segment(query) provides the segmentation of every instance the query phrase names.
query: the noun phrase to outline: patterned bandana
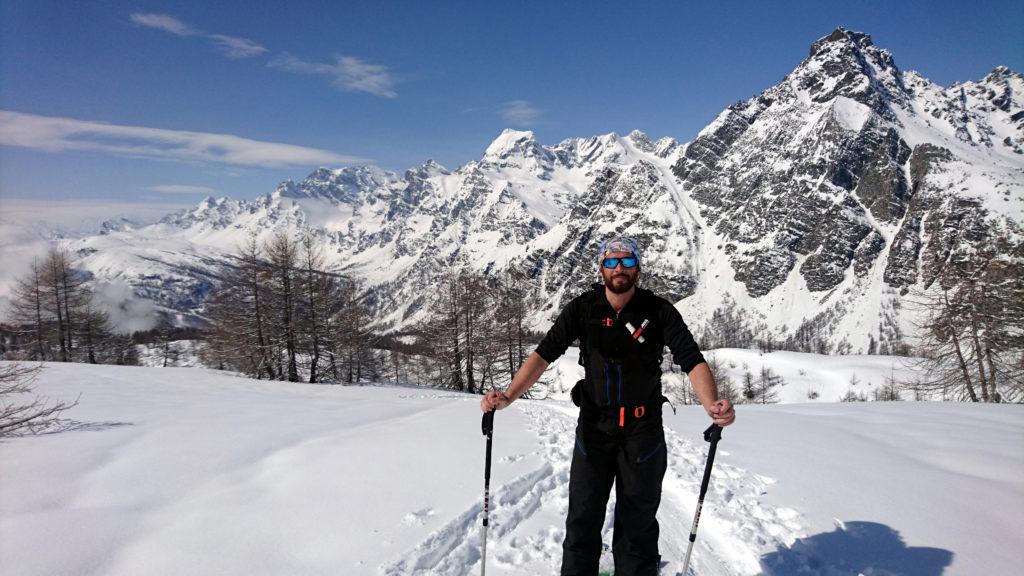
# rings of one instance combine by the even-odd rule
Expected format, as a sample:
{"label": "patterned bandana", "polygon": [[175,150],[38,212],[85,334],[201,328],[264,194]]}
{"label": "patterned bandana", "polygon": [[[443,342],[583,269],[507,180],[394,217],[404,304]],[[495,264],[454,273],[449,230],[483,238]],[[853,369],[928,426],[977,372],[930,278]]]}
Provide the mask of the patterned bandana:
{"label": "patterned bandana", "polygon": [[641,255],[635,239],[626,237],[615,237],[602,242],[598,255],[598,262],[604,259],[605,255],[609,253],[614,253],[629,252],[638,259],[638,265],[641,259]]}

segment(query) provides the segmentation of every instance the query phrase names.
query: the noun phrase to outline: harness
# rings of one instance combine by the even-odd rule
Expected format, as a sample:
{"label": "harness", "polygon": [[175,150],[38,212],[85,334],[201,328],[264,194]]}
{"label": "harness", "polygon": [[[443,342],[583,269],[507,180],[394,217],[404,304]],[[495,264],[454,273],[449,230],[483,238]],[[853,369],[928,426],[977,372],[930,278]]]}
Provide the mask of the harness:
{"label": "harness", "polygon": [[639,419],[660,414],[664,398],[661,394],[660,367],[664,342],[656,316],[656,300],[650,292],[639,288],[624,309],[616,314],[604,297],[604,286],[596,285],[588,307],[583,312],[585,328],[582,332],[580,362],[584,367],[586,376],[573,390],[573,401],[589,414],[612,419],[622,428]]}

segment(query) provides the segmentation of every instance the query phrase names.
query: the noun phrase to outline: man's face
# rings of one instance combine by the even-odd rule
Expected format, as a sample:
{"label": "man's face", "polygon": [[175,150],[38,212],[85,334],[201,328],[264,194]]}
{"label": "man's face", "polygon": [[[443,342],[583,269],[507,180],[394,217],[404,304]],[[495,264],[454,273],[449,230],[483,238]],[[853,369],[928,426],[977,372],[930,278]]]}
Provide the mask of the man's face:
{"label": "man's face", "polygon": [[[624,268],[620,261],[614,269],[608,269],[601,265],[601,272],[602,278],[607,288],[616,294],[622,294],[627,292],[634,287],[638,279],[640,272],[639,264],[631,268]],[[613,252],[605,254],[604,258],[620,258],[634,256],[629,252]]]}

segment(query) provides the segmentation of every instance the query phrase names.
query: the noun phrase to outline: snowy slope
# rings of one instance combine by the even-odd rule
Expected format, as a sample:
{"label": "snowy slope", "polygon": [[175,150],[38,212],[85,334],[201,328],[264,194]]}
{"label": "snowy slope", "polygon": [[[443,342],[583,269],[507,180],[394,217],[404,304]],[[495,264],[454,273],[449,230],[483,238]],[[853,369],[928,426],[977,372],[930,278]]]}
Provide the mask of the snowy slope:
{"label": "snowy slope", "polygon": [[[53,398],[81,398],[80,405],[65,415],[77,423],[73,431],[0,441],[0,551],[5,573],[24,575],[246,574],[463,575],[478,572],[483,453],[477,397],[416,388],[321,386],[254,381],[208,370],[47,364],[37,388]],[[1024,524],[1024,423],[1019,406],[925,403],[742,405],[737,424],[724,432],[693,560],[698,574],[1013,574],[1024,560],[1019,544]],[[527,575],[555,573],[559,562],[575,409],[562,401],[521,401],[496,417],[488,574]],[[678,572],[704,461],[701,433],[708,420],[696,407],[667,416],[670,462],[660,517],[665,574]]]}
{"label": "snowy slope", "polygon": [[[585,200],[595,203],[594,186],[611,170],[625,173],[611,194],[627,195],[667,176],[681,149],[674,140],[666,138],[654,143],[638,131],[625,138],[612,134],[586,139],[569,139],[553,147],[540,146],[532,132],[505,130],[488,148],[481,159],[451,171],[431,161],[402,175],[370,166],[317,170],[301,182],[284,181],[275,191],[252,201],[206,198],[194,208],[169,215],[161,223],[143,229],[110,227],[103,234],[83,238],[71,245],[80,257],[79,262],[99,279],[129,279],[142,296],[156,300],[166,311],[185,312],[184,320],[191,325],[202,322],[202,299],[215,282],[215,263],[230,261],[230,255],[252,232],[265,241],[279,228],[309,228],[330,247],[326,254],[332,266],[364,281],[369,289],[377,289],[383,302],[377,321],[382,326],[397,326],[415,318],[424,303],[424,290],[441,264],[464,263],[478,270],[498,270],[577,239],[581,224],[573,214]],[[662,185],[656,194],[637,199],[634,213],[674,211],[668,189]],[[674,217],[664,225],[677,229],[660,240],[672,244],[677,236],[686,238],[682,245],[693,245],[693,223]],[[599,199],[607,214],[596,217],[601,233],[611,232],[616,217],[615,198]],[[682,263],[659,263],[665,276],[677,276]],[[536,322],[547,323],[547,310],[538,314]]]}
{"label": "snowy slope", "polygon": [[[737,390],[741,390],[744,374],[749,371],[756,381],[763,367],[784,379],[775,390],[779,403],[834,403],[840,401],[848,392],[873,398],[874,391],[885,384],[887,378],[903,383],[911,382],[920,375],[916,358],[880,355],[823,355],[785,351],[765,353],[756,350],[723,348],[702,351],[706,359],[718,359],[719,367],[715,375],[720,382],[727,375]],[[536,396],[569,400],[572,386],[584,376],[583,367],[578,364],[579,349],[571,346],[565,354],[554,362],[545,373],[534,392]],[[662,381],[670,399],[675,388],[689,385],[688,380],[677,370],[663,374]],[[924,400],[944,400],[937,392],[934,396],[922,395]],[[900,391],[903,400],[913,400],[910,391]]]}

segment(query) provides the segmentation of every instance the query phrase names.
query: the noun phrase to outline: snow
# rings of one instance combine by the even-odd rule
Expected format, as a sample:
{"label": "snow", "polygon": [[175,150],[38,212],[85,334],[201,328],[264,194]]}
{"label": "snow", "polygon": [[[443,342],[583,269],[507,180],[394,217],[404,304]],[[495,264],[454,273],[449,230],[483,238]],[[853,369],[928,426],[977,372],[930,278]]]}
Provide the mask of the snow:
{"label": "snow", "polygon": [[[562,266],[566,255],[558,252],[569,235],[621,232],[629,218],[613,199],[591,212],[573,210],[592,196],[596,179],[610,169],[623,176],[616,193],[635,193],[627,185],[643,178],[652,165],[659,181],[644,198],[642,219],[632,219],[628,233],[649,232],[650,226],[666,231],[649,252],[660,276],[696,279],[696,292],[677,304],[698,333],[727,295],[749,316],[765,323],[779,340],[791,335],[801,321],[839,305],[842,319],[832,330],[834,344],[845,337],[857,351],[867,351],[869,335],[878,338],[876,312],[886,303],[885,256],[877,257],[866,280],[849,273],[837,291],[811,292],[799,269],[806,255],[797,255],[788,279],[764,296],[751,298],[732,266],[758,251],[773,247],[779,236],[769,233],[752,240],[748,221],[738,251],[730,253],[737,239],[720,235],[709,212],[674,175],[673,168],[686,146],[664,137],[655,144],[638,130],[623,138],[614,133],[586,138],[570,138],[554,146],[542,146],[531,131],[506,130],[489,146],[483,158],[450,172],[430,161],[408,178],[370,166],[318,170],[299,183],[283,182],[276,191],[252,201],[207,200],[154,226],[128,225],[104,235],[73,238],[78,263],[99,279],[126,283],[141,298],[153,299],[162,311],[189,309],[187,324],[202,323],[202,310],[196,306],[207,292],[218,263],[229,258],[252,231],[264,242],[277,228],[309,226],[325,235],[328,265],[363,281],[369,289],[383,286],[393,300],[408,301],[412,294],[394,286],[417,285],[417,266],[425,258],[460,255],[476,269],[494,272],[544,254],[543,267]],[[839,56],[846,41],[833,42],[765,94],[773,103],[760,112],[758,97],[724,111],[700,135],[710,135],[737,113],[754,120],[722,164],[736,163],[734,177],[745,182],[769,172],[785,176],[799,157],[835,158],[838,143],[821,135],[835,127],[854,132],[890,125],[911,148],[927,142],[949,149],[956,159],[930,170],[924,190],[977,199],[993,219],[1020,222],[1024,217],[1024,169],[1020,155],[1001,143],[994,147],[958,141],[955,120],[930,114],[946,104],[955,90],[942,88],[914,73],[904,74],[909,102],[892,108],[897,120],[886,120],[851,98],[840,96],[818,103],[798,87],[801,74],[822,70],[826,59]],[[1020,138],[1006,111],[987,108],[980,89],[997,85],[993,76],[967,85],[972,130],[1000,142],[1004,136]],[[0,248],[0,257],[15,263],[0,273],[0,312],[13,280],[45,246],[44,234],[26,233]],[[829,183],[823,170],[814,182],[798,172],[792,183],[822,196],[825,205],[842,200],[846,191]],[[391,327],[421,320],[424,307],[406,317],[404,305],[381,312],[381,326]],[[898,226],[876,221],[867,211],[861,219],[890,242]],[[564,279],[544,282],[555,293],[539,295],[549,309],[563,295]],[[914,320],[909,312],[892,312],[893,323],[909,334]],[[531,328],[544,329],[549,310],[537,314]],[[125,315],[125,327],[153,320]],[[757,149],[764,161],[745,161],[750,149]],[[1013,75],[1007,79],[1016,94],[1022,80]],[[787,198],[766,192],[767,202],[785,202]],[[1012,112],[1019,109],[1019,96],[1014,96]]]}
{"label": "snow", "polygon": [[[46,363],[36,390],[54,399],[81,397],[79,405],[63,415],[76,423],[71,431],[0,441],[0,552],[6,573],[24,575],[298,574],[463,575],[480,571],[483,447],[477,396],[413,387],[380,386],[348,387],[257,381],[207,369],[98,366]],[[724,431],[692,561],[697,574],[1012,574],[1024,561],[1020,540],[1024,522],[1024,419],[1019,406],[873,402],[739,406],[737,424]],[[562,400],[523,400],[496,415],[487,573],[498,575],[555,574],[559,561],[576,409]],[[703,467],[705,446],[699,435],[709,422],[699,407],[686,406],[665,415],[670,461],[660,513],[663,575],[679,572]],[[849,360],[791,354],[769,355],[776,367],[823,374]],[[881,381],[883,365],[859,358],[862,381]],[[723,355],[753,363],[757,352],[722,350]],[[610,553],[604,553],[602,567],[611,568]],[[610,545],[610,515],[603,539]]]}
{"label": "snow", "polygon": [[485,156],[490,157],[500,157],[514,151],[522,145],[525,146],[537,146],[535,137],[533,131],[520,131],[512,129],[505,129],[488,147],[485,152]]}
{"label": "snow", "polygon": [[834,118],[843,126],[847,129],[855,133],[860,132],[864,125],[870,118],[873,112],[870,108],[852,99],[841,96],[834,98],[831,109]]}
{"label": "snow", "polygon": [[[824,355],[786,351],[777,351],[766,353],[747,349],[724,348],[702,351],[706,359],[715,358],[720,362],[720,372],[728,375],[738,389],[742,383],[745,372],[750,371],[756,380],[762,368],[768,368],[775,374],[782,377],[785,382],[776,389],[780,403],[833,403],[839,401],[848,391],[873,397],[873,391],[885,384],[885,378],[892,377],[901,382],[911,381],[917,374],[913,358],[879,355]],[[547,384],[552,396],[564,400],[569,400],[568,393],[577,380],[583,377],[583,369],[578,365],[579,349],[571,346],[564,355],[553,363],[544,376],[543,382]],[[817,392],[817,398],[809,398],[809,392]],[[908,393],[902,393],[906,400],[913,400]],[[854,376],[859,384],[850,385]],[[669,378],[673,374],[665,374],[662,379]]]}
{"label": "snow", "polygon": [[7,197],[12,191],[4,190],[0,195],[0,261],[3,265],[0,269],[0,318],[7,318],[9,298],[17,278],[27,273],[33,259],[44,257],[54,239],[94,233],[100,231],[104,222],[118,222],[128,227],[141,227],[156,221],[172,210],[184,206],[179,203],[146,203],[116,202],[96,200],[36,200]]}
{"label": "snow", "polygon": [[[866,277],[858,278],[847,268],[843,282],[832,291],[812,292],[800,270],[808,256],[780,246],[778,230],[753,236],[757,227],[772,231],[772,223],[744,216],[736,238],[715,214],[715,207],[691,197],[693,181],[681,182],[672,171],[687,146],[667,137],[654,142],[642,132],[567,139],[554,146],[541,145],[531,131],[505,130],[480,158],[451,172],[431,161],[402,175],[371,166],[319,169],[300,182],[283,181],[274,192],[251,201],[209,198],[154,225],[118,222],[102,235],[84,236],[96,227],[78,229],[71,241],[77,260],[113,297],[107,299],[121,329],[154,323],[155,311],[180,315],[189,326],[203,323],[202,303],[218,274],[217,269],[253,231],[264,242],[277,228],[311,226],[326,240],[328,266],[360,280],[367,289],[383,288],[378,327],[386,330],[421,321],[428,308],[419,306],[426,273],[442,259],[459,257],[478,271],[499,272],[509,266],[526,266],[544,288],[529,327],[545,329],[558,302],[571,290],[566,270],[578,270],[581,253],[569,240],[622,232],[655,237],[644,250],[656,276],[696,281],[696,291],[676,304],[698,334],[727,297],[736,302],[738,310],[782,341],[808,319],[827,312],[841,317],[828,330],[832,345],[846,338],[856,351],[867,351],[870,338],[880,339],[879,321],[913,334],[914,312],[889,305],[900,300],[884,280],[889,250],[880,252]],[[898,73],[889,54],[870,45],[867,36],[844,30],[772,89],[725,110],[700,133],[708,137],[728,123],[752,121],[738,141],[726,147],[719,168],[722,186],[770,177],[829,205],[858,198],[828,181],[828,169],[800,173],[803,157],[832,163],[851,135],[836,132],[895,132],[911,149],[926,142],[951,150],[954,160],[934,164],[923,183],[912,183],[929,198],[975,198],[988,213],[989,223],[1016,241],[1024,212],[1024,157],[1015,152],[1022,131],[1010,118],[1020,110],[1024,78],[1000,68],[982,80],[943,89],[914,72],[904,73],[905,93],[890,82]],[[53,235],[34,219],[52,211],[40,204],[12,215],[10,203],[0,198],[0,257],[7,265],[0,273],[0,318],[13,281]],[[796,259],[787,279],[763,296],[751,297],[735,270],[772,248],[772,257]],[[882,88],[895,120],[855,101],[856,89],[841,89],[846,96],[829,96],[839,65]],[[875,229],[890,245],[901,223],[877,221],[868,210],[852,219],[847,205],[844,216]],[[786,206],[787,194],[767,186],[751,199],[752,205]],[[614,194],[591,209],[600,180],[617,173]],[[997,108],[989,98],[1005,84],[1010,88],[1010,109]],[[820,75],[830,84],[807,93],[807,74]],[[963,129],[992,142],[962,142]],[[79,217],[77,209],[61,210],[63,221]],[[966,92],[965,110],[957,109],[961,88]],[[944,239],[926,232],[925,243]],[[865,65],[851,55],[855,52],[868,58]],[[120,305],[145,300],[152,305]]]}

